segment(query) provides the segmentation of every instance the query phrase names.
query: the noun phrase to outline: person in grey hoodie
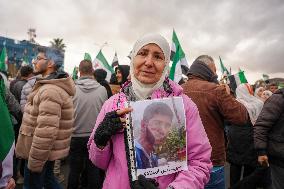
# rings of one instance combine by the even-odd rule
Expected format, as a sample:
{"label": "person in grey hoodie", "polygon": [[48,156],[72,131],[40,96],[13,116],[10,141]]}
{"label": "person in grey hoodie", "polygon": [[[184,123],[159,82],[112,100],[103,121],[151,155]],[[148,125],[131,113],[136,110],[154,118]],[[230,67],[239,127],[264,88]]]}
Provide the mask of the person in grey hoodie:
{"label": "person in grey hoodie", "polygon": [[[87,147],[87,143],[90,136],[94,127],[97,117],[104,103],[108,98],[106,89],[102,86],[95,80],[93,75],[94,71],[91,62],[87,60],[80,61],[79,69],[80,77],[75,83],[76,87],[76,93],[73,98],[73,102],[75,111],[74,116],[74,130],[71,141],[70,152],[70,169],[67,189],[75,189],[79,188],[79,185],[85,185],[87,184],[86,188],[101,188],[103,183],[104,175],[103,171],[93,165],[89,158]],[[83,172],[84,173],[88,174],[83,176],[86,183],[79,182],[82,177]]]}

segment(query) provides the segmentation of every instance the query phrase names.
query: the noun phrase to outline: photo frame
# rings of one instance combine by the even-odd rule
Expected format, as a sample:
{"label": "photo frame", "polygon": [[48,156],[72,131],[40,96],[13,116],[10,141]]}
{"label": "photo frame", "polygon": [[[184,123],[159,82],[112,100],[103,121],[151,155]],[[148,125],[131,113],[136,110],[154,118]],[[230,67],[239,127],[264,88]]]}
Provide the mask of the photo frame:
{"label": "photo frame", "polygon": [[126,107],[130,107],[134,110],[126,116],[125,143],[126,141],[129,172],[132,181],[136,181],[139,175],[144,175],[147,179],[170,174],[183,170],[187,170],[187,145],[185,112],[182,97],[171,97],[169,98],[147,100],[132,102],[127,102]]}

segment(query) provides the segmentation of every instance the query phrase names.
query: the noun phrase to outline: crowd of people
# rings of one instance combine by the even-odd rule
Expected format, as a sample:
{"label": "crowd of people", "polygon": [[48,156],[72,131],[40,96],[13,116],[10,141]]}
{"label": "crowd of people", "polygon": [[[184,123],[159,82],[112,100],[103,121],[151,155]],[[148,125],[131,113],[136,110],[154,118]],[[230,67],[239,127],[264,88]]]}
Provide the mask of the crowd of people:
{"label": "crowd of people", "polygon": [[[169,44],[165,38],[157,34],[148,34],[138,39],[132,48],[130,66],[124,65],[117,66],[110,82],[106,81],[107,72],[102,69],[93,70],[92,62],[88,60],[82,60],[79,65],[79,78],[75,81],[66,73],[60,70],[63,62],[43,49],[38,49],[38,53],[32,67],[28,66],[22,66],[16,79],[9,83],[6,74],[1,72],[0,77],[1,133],[3,128],[13,128],[15,134],[8,137],[15,140],[0,167],[0,188],[12,189],[16,186],[15,182],[22,184],[24,189],[54,189],[63,188],[60,183],[63,179],[60,170],[60,162],[68,156],[69,174],[67,184],[68,189],[86,188],[99,189],[115,189],[119,188],[128,189],[225,189],[225,165],[227,161],[230,165],[230,188],[266,188],[279,189],[284,187],[284,89],[279,89],[276,84],[259,85],[240,84],[234,92],[227,84],[220,83],[217,79],[216,67],[213,58],[208,55],[200,55],[191,65],[187,74],[188,79],[181,86],[168,78],[170,58],[170,49]],[[186,148],[188,169],[174,173],[149,179],[140,174],[135,182],[130,179],[127,152],[128,147],[125,141],[126,115],[134,109],[125,106],[126,102],[177,97],[182,97],[185,111],[187,144]],[[158,143],[153,136],[153,141],[139,139],[139,150],[142,152],[135,155],[147,164],[137,167],[152,167],[152,163],[149,146]],[[146,134],[155,136],[155,132],[148,129]],[[0,146],[5,142],[2,138]]]}

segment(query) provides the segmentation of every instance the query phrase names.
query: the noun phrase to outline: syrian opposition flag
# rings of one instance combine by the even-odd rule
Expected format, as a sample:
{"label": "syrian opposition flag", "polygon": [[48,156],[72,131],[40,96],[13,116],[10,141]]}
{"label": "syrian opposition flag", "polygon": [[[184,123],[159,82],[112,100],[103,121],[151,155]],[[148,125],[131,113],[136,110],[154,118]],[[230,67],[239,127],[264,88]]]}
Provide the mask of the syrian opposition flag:
{"label": "syrian opposition flag", "polygon": [[0,124],[0,155],[0,188],[5,188],[6,185],[9,179],[12,177],[13,173],[13,164],[14,144],[15,146],[14,139],[14,132],[9,112],[6,104],[4,98],[5,100],[5,92],[6,88],[4,84],[4,82],[2,78],[0,78]]}
{"label": "syrian opposition flag", "polygon": [[243,83],[247,83],[247,80],[245,76],[244,71],[242,71],[238,72],[239,73],[233,75],[229,75],[228,78],[229,79],[228,82],[229,85],[232,90],[235,91],[238,86]]}
{"label": "syrian opposition flag", "polygon": [[224,65],[220,56],[219,55],[220,64],[222,75],[227,76],[230,74],[230,73],[226,67]]}
{"label": "syrian opposition flag", "polygon": [[75,82],[78,78],[78,67],[75,66],[73,69],[72,76],[72,78]]}
{"label": "syrian opposition flag", "polygon": [[28,60],[28,57],[26,55],[23,59],[21,66],[27,66],[31,65]]}
{"label": "syrian opposition flag", "polygon": [[92,59],[90,54],[89,53],[85,53],[84,56],[84,60],[90,60],[88,61],[92,62]]}
{"label": "syrian opposition flag", "polygon": [[113,68],[117,66],[119,66],[118,57],[117,58],[117,53],[116,51],[113,59],[111,67],[112,65],[112,69]]}
{"label": "syrian opposition flag", "polygon": [[182,78],[182,74],[187,75],[189,68],[185,55],[185,54],[180,44],[177,36],[174,30],[173,29],[172,42],[171,53],[171,57],[172,65],[170,71],[169,78],[174,81],[178,83],[181,79]]}
{"label": "syrian opposition flag", "polygon": [[111,76],[111,74],[115,73],[114,72],[113,68],[109,65],[101,50],[100,50],[95,59],[93,62],[93,66],[94,70],[99,69],[103,69],[107,72],[107,76],[106,79],[109,83]]}
{"label": "syrian opposition flag", "polygon": [[7,51],[5,45],[5,43],[1,53],[0,58],[0,71],[7,72],[8,68],[8,58]]}

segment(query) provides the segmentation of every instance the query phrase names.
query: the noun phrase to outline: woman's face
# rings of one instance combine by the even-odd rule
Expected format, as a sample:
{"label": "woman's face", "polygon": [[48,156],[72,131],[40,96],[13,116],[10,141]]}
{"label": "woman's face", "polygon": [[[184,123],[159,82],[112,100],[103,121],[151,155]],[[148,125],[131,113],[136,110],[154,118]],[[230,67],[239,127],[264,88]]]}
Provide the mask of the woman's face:
{"label": "woman's face", "polygon": [[122,82],[122,74],[120,70],[118,69],[117,68],[116,75],[116,76],[118,83]]}
{"label": "woman's face", "polygon": [[158,82],[162,75],[163,71],[165,67],[165,57],[161,49],[158,45],[154,44],[151,43],[144,46],[139,50],[133,61],[134,69],[134,75],[141,83],[148,84],[153,84]]}
{"label": "woman's face", "polygon": [[264,88],[259,88],[258,92],[257,93],[257,94],[260,98],[264,90]]}
{"label": "woman's face", "polygon": [[268,93],[265,91],[264,91],[261,96],[261,97],[264,102],[270,97],[269,93]]}

